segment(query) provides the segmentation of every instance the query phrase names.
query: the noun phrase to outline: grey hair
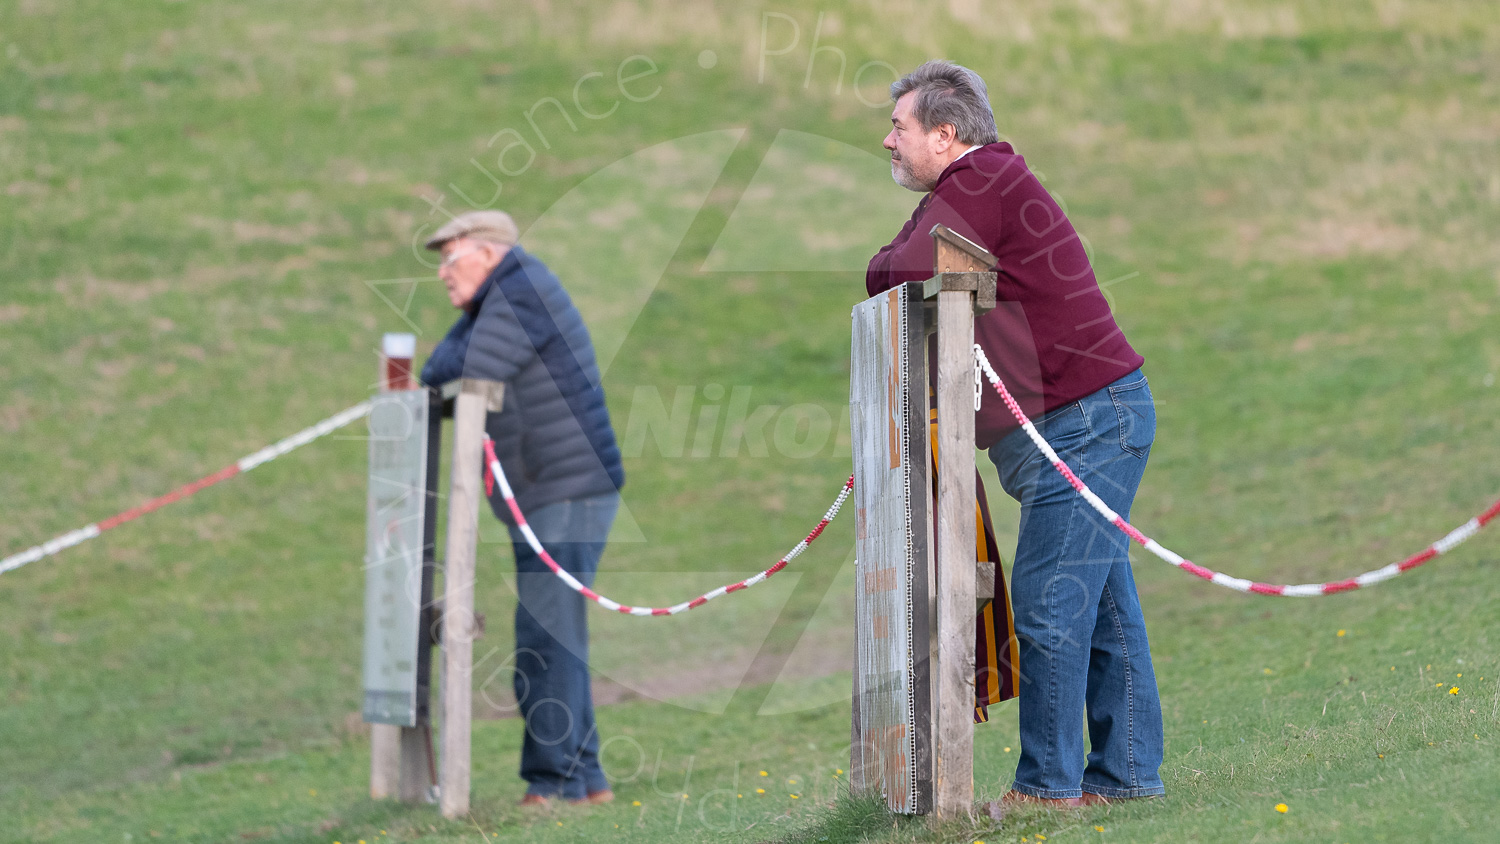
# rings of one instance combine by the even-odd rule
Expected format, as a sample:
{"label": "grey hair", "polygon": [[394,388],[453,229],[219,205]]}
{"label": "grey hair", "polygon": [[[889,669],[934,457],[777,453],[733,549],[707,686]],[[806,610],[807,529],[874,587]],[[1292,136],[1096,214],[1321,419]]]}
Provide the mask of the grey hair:
{"label": "grey hair", "polygon": [[895,82],[890,87],[891,100],[896,101],[909,92],[916,91],[913,114],[926,132],[946,123],[955,126],[957,140],[970,145],[983,145],[997,142],[999,138],[993,112],[988,100],[985,83],[974,71],[945,60],[930,60]]}

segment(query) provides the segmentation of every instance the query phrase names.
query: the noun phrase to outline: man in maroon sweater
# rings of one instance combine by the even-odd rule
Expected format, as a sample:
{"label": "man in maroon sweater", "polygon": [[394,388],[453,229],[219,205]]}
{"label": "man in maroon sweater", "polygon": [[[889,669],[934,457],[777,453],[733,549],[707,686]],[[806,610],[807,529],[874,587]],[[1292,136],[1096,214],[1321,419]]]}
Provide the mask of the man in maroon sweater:
{"label": "man in maroon sweater", "polygon": [[[897,183],[925,194],[901,232],[869,262],[866,284],[869,296],[933,274],[932,226],[942,223],[995,255],[999,306],[975,320],[976,340],[1020,404],[1071,469],[1127,520],[1155,434],[1155,412],[1139,354],[1127,342],[1099,288],[1080,237],[1052,197],[1009,144],[1000,142],[984,84],[975,73],[952,63],[931,60],[892,85],[892,130],[885,140]],[[1006,491],[1023,505],[1010,593],[1019,645],[1021,755],[1008,801],[1076,805],[1163,794],[1159,770],[1163,749],[1160,705],[1142,614],[1130,569],[1126,538],[1094,512],[1039,454],[995,394],[987,391],[976,415],[976,447],[987,449]],[[1082,724],[1086,720],[1091,749],[1085,756]]]}

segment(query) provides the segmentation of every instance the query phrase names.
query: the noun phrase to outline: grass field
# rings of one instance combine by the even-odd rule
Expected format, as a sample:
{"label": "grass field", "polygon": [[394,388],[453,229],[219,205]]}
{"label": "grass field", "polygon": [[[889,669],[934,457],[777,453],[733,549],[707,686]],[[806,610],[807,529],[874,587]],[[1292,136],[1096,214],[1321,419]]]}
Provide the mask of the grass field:
{"label": "grass field", "polygon": [[[432,268],[412,245],[455,211],[485,204],[515,213],[531,249],[560,271],[594,330],[630,481],[599,589],[629,603],[670,602],[765,567],[808,530],[847,476],[848,309],[863,296],[863,261],[891,237],[917,198],[891,183],[882,150],[889,73],[943,55],[985,75],[1000,124],[1085,234],[1122,326],[1147,361],[1161,425],[1133,522],[1204,565],[1260,580],[1304,582],[1348,576],[1409,555],[1484,508],[1500,490],[1500,18],[1490,2],[1163,0],[774,4],[432,0],[411,4],[17,1],[0,8],[0,502],[0,556],[18,551],[195,479],[367,396],[381,332],[415,330],[427,350],[452,319]],[[1365,592],[1304,601],[1230,595],[1144,556],[1137,567],[1167,718],[1166,800],[931,829],[846,798],[852,531],[844,522],[778,579],[678,619],[594,618],[594,668],[618,700],[598,713],[620,800],[608,807],[520,813],[516,719],[476,723],[473,818],[443,823],[434,809],[368,801],[368,739],[359,722],[365,445],[355,427],[0,581],[0,841],[1183,841],[1488,841],[1500,821],[1500,540],[1487,534],[1427,567]],[[512,600],[502,533],[486,518],[479,604],[492,620],[476,654],[507,648]],[[977,792],[988,800],[1006,790],[1018,748],[1013,704],[976,731]],[[1012,544],[1016,509],[993,487],[997,522]],[[479,691],[479,711],[504,710],[503,677]]]}

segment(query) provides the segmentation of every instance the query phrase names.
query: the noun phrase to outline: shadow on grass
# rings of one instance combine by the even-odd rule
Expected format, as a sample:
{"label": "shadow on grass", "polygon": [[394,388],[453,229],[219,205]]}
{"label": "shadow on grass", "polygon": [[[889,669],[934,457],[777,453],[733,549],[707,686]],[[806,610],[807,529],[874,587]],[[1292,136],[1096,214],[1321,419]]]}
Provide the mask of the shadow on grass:
{"label": "shadow on grass", "polygon": [[975,804],[972,816],[935,823],[930,816],[905,816],[891,813],[879,798],[872,796],[852,797],[844,794],[827,814],[784,837],[764,840],[760,844],[850,844],[854,842],[882,842],[906,844],[966,844],[999,834],[1003,826],[1011,839],[1043,832],[1051,835],[1091,826],[1097,821],[1094,814],[1062,811],[1041,807],[1022,807],[1009,812],[1003,822],[989,814],[986,803]]}
{"label": "shadow on grass", "polygon": [[440,817],[434,804],[408,804],[393,800],[360,800],[329,811],[328,817],[319,822],[275,829],[251,830],[239,833],[242,840],[256,840],[265,844],[327,844],[340,841],[359,841],[383,835],[388,827],[403,839],[424,836],[420,829],[440,835],[449,834],[459,837],[473,834],[475,829],[470,819],[451,821]]}
{"label": "shadow on grass", "polygon": [[847,844],[869,840],[871,837],[905,833],[909,836],[920,836],[928,830],[924,820],[915,816],[893,815],[879,798],[872,796],[853,797],[845,794],[834,805],[832,810],[815,821],[781,838],[765,840],[764,844]]}

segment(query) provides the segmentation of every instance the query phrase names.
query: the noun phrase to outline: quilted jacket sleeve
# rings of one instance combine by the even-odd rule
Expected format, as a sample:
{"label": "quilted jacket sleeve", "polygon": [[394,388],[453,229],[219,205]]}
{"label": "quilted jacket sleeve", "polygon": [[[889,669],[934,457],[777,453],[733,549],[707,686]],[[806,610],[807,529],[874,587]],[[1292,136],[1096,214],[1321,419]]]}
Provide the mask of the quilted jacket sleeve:
{"label": "quilted jacket sleeve", "polygon": [[527,333],[521,325],[513,308],[499,290],[493,290],[485,299],[477,315],[463,369],[465,377],[501,382],[512,382],[518,373],[537,353]]}

